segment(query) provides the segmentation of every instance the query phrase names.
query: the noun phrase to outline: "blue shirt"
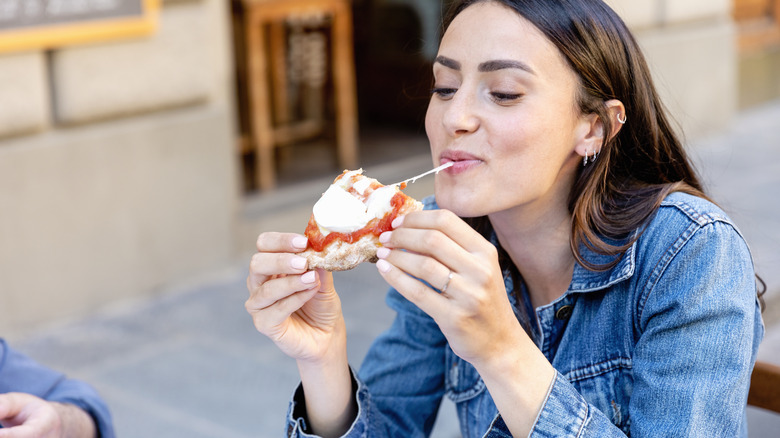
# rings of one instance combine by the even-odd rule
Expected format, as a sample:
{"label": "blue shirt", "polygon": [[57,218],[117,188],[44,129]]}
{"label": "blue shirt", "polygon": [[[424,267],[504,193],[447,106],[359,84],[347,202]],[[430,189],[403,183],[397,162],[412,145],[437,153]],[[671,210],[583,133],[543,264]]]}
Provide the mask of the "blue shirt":
{"label": "blue shirt", "polygon": [[0,338],[0,393],[19,392],[31,394],[48,401],[66,403],[78,406],[93,418],[100,438],[114,438],[115,434],[110,413],[107,406],[92,387],[81,381],[66,378],[63,374],[45,367],[39,364],[21,353],[10,348],[4,340]]}
{"label": "blue shirt", "polygon": [[[535,437],[705,436],[710,437],[747,437],[745,414],[750,376],[763,331],[752,260],[748,246],[728,217],[711,202],[683,193],[675,193],[666,198],[641,235],[614,267],[602,273],[575,266],[570,288],[554,302],[531,310],[533,340],[557,371],[530,436]],[[511,436],[476,369],[453,353],[435,322],[392,288],[385,301],[398,313],[392,326],[376,339],[364,361],[356,381],[359,414],[345,437],[422,437],[430,434],[441,399],[446,396],[455,402],[463,438]],[[300,386],[288,411],[287,436],[308,437]],[[590,262],[603,263],[610,259],[583,251]],[[508,293],[514,289],[509,274],[504,278]],[[438,208],[433,200],[426,199],[426,209]],[[517,311],[520,304],[510,292],[510,300]]]}

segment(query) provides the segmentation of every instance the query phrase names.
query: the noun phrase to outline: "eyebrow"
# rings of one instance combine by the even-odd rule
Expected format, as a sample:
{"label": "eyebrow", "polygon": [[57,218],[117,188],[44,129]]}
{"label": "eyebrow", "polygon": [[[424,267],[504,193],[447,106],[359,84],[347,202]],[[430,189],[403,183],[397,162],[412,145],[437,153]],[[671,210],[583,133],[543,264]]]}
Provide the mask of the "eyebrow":
{"label": "eyebrow", "polygon": [[[527,72],[531,74],[536,74],[534,70],[527,64],[523,62],[515,60],[491,60],[479,64],[478,69],[479,72],[492,72],[504,69],[519,69]],[[461,63],[452,59],[442,56],[438,56],[434,61],[448,68],[459,71],[461,70]]]}
{"label": "eyebrow", "polygon": [[479,72],[491,72],[500,70],[505,69],[519,69],[527,72],[531,74],[535,74],[534,70],[530,66],[523,62],[514,60],[494,60],[488,61],[479,64],[478,69]]}
{"label": "eyebrow", "polygon": [[450,58],[448,58],[443,56],[439,56],[435,59],[435,63],[438,63],[448,68],[459,71],[461,70],[461,63]]}

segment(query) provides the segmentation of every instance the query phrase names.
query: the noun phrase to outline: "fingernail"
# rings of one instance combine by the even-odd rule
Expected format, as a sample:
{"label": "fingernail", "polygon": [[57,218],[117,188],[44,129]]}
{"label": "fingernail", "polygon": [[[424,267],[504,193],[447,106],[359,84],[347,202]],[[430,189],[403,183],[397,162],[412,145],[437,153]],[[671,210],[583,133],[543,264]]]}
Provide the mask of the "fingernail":
{"label": "fingernail", "polygon": [[387,273],[391,268],[391,264],[385,260],[381,259],[379,259],[376,264],[377,267],[379,271],[383,273]]}
{"label": "fingernail", "polygon": [[390,249],[383,247],[377,249],[377,256],[379,259],[383,259],[387,257],[390,253],[391,252]]}
{"label": "fingernail", "polygon": [[307,238],[303,236],[298,236],[294,238],[293,237],[292,243],[293,247],[301,249],[305,249],[308,245],[308,238]]}
{"label": "fingernail", "polygon": [[300,270],[305,268],[307,263],[307,259],[303,257],[295,256],[290,261],[290,265],[295,269],[296,269]]}
{"label": "fingernail", "polygon": [[301,276],[301,281],[306,284],[311,284],[315,282],[316,280],[316,274],[314,271],[311,271],[307,272]]}
{"label": "fingernail", "polygon": [[391,225],[393,229],[397,228],[401,226],[404,220],[404,216],[398,216],[400,217],[396,217],[392,222]]}
{"label": "fingernail", "polygon": [[389,242],[390,238],[391,238],[392,232],[385,232],[381,234],[380,233],[379,239],[380,243],[385,243]]}

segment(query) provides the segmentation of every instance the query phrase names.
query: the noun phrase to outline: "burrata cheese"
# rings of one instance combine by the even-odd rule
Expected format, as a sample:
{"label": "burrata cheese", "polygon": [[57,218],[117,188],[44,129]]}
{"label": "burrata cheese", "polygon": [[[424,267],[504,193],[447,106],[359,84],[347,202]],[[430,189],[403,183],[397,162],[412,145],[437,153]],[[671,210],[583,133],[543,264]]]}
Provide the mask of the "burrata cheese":
{"label": "burrata cheese", "polygon": [[[323,235],[335,232],[348,234],[356,231],[366,226],[371,220],[376,218],[381,219],[392,210],[391,200],[398,190],[397,186],[384,186],[374,190],[364,201],[348,192],[351,175],[348,173],[331,185],[313,207],[313,215]],[[354,183],[353,188],[364,197],[366,191],[375,180],[368,178],[361,178]]]}

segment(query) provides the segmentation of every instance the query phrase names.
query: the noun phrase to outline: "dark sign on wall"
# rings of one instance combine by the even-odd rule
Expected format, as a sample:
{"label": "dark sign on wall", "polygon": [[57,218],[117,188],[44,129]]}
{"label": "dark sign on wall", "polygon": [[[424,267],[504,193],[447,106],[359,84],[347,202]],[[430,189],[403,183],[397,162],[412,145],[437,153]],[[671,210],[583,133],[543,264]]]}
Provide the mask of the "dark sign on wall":
{"label": "dark sign on wall", "polygon": [[159,5],[157,0],[0,0],[0,52],[53,48],[68,45],[147,35],[155,30]]}

